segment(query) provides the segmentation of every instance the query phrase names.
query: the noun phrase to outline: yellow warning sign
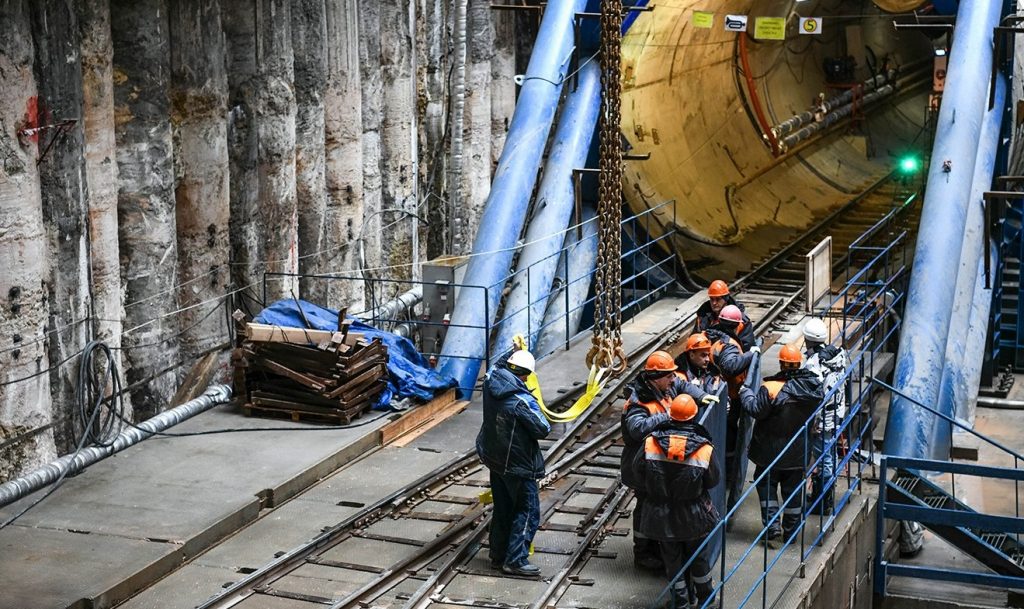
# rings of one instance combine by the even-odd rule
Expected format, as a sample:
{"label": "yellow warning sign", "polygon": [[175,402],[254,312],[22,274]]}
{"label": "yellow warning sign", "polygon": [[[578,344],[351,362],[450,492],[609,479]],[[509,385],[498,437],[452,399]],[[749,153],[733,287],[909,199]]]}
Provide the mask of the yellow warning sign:
{"label": "yellow warning sign", "polygon": [[808,18],[800,18],[800,24],[799,33],[803,35],[821,35],[822,18],[810,17]]}
{"label": "yellow warning sign", "polygon": [[754,38],[762,40],[785,40],[786,23],[786,19],[781,17],[757,17],[755,23],[754,34]]}
{"label": "yellow warning sign", "polygon": [[695,28],[709,29],[713,27],[714,19],[714,13],[705,11],[694,11],[692,21]]}

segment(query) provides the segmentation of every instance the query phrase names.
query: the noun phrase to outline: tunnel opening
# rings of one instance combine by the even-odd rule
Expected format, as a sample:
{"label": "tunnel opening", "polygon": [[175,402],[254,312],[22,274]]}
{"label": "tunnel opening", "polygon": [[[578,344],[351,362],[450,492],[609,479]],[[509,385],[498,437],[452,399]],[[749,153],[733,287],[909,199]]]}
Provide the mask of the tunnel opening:
{"label": "tunnel opening", "polygon": [[[930,38],[921,31],[894,28],[895,15],[867,2],[800,2],[796,1],[723,2],[710,28],[696,27],[690,4],[663,4],[639,17],[623,40],[623,132],[634,156],[651,155],[645,160],[627,162],[625,170],[625,197],[636,213],[670,199],[676,203],[658,216],[655,234],[674,226],[677,230],[673,244],[693,276],[704,281],[737,276],[834,210],[886,178],[909,153],[924,158],[930,148],[929,97],[932,92],[935,48],[944,48],[945,36]],[[757,39],[753,36],[756,17],[785,17],[786,35],[783,41]],[[813,133],[802,139],[769,136],[770,129],[801,115],[794,130],[810,127]],[[749,15],[747,34],[725,31],[726,14]],[[800,17],[821,17],[821,30],[812,36],[799,34]],[[822,100],[837,99],[848,114],[837,118],[820,109]]]}

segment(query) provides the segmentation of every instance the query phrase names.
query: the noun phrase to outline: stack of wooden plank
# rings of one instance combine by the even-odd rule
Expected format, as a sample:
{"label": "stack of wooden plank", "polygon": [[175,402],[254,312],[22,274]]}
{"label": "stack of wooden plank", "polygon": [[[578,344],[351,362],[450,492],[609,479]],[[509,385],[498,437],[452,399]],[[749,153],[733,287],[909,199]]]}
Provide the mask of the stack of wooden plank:
{"label": "stack of wooden plank", "polygon": [[368,342],[362,334],[348,331],[349,322],[342,322],[337,332],[291,328],[244,322],[244,318],[236,317],[239,321],[239,336],[233,356],[235,390],[246,415],[287,416],[294,420],[304,420],[346,424],[370,408],[386,386],[388,356],[386,346],[377,339]]}

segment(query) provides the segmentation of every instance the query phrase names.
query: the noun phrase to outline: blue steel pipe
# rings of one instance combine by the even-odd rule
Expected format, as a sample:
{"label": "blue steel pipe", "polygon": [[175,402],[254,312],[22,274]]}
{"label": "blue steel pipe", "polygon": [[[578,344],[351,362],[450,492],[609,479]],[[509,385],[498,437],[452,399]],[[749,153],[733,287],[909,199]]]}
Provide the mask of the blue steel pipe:
{"label": "blue steel pipe", "polygon": [[[950,323],[937,410],[954,414],[959,419],[965,421],[973,420],[973,413],[968,411],[968,394],[978,388],[966,386],[965,367],[965,354],[967,342],[975,337],[968,332],[976,289],[979,262],[984,254],[984,228],[983,193],[991,188],[1003,117],[1006,87],[1004,78],[997,74],[995,102],[993,109],[986,114],[982,128],[971,193],[969,201],[953,309]],[[950,425],[948,421],[942,420],[937,422],[935,435],[932,442],[934,451],[944,455],[949,451]],[[982,330],[982,342],[987,331]]]}
{"label": "blue steel pipe", "polygon": [[548,2],[541,24],[502,152],[474,242],[473,251],[453,313],[439,363],[441,372],[455,378],[464,398],[471,392],[483,361],[487,355],[488,333],[497,311],[505,279],[510,268],[515,246],[523,227],[530,196],[537,179],[537,172],[558,104],[574,41],[574,16],[586,6],[585,0]]}
{"label": "blue steel pipe", "polygon": [[541,326],[559,259],[558,253],[564,240],[562,231],[570,224],[574,206],[573,170],[585,166],[598,117],[601,99],[600,66],[595,58],[580,69],[576,90],[569,95],[562,110],[525,238],[525,245],[519,256],[515,272],[509,284],[510,291],[504,307],[504,315],[491,350],[492,357],[510,349],[514,335],[521,334],[529,338],[530,346],[534,345]]}
{"label": "blue steel pipe", "polygon": [[[987,80],[993,62],[992,37],[1000,16],[1001,0],[964,0],[959,7],[947,75],[947,84],[938,118],[923,209],[917,242],[894,378],[895,387],[913,399],[929,405],[937,404],[961,251],[981,127],[987,106]],[[922,458],[940,458],[931,447],[936,422],[934,417],[900,396],[893,396],[889,411],[884,447],[886,454]]]}
{"label": "blue steel pipe", "polygon": [[[976,412],[978,394],[984,361],[993,295],[991,288],[985,289],[984,260],[979,260],[979,267],[971,310],[967,341],[964,353],[964,363],[961,371],[965,393],[966,411],[969,417],[963,417],[973,426],[974,416]],[[998,249],[993,242],[989,244],[991,259],[995,260],[998,255]],[[989,279],[989,285],[995,285],[995,265],[993,265]],[[961,416],[958,411],[957,418]]]}
{"label": "blue steel pipe", "polygon": [[577,240],[577,232],[571,229],[566,235],[564,250],[558,264],[557,273],[562,276],[562,289],[551,292],[545,312],[540,335],[533,353],[542,357],[564,346],[566,342],[578,333],[585,303],[589,294],[597,257],[598,245],[598,224],[595,211],[591,208],[584,208],[583,217],[582,240]]}

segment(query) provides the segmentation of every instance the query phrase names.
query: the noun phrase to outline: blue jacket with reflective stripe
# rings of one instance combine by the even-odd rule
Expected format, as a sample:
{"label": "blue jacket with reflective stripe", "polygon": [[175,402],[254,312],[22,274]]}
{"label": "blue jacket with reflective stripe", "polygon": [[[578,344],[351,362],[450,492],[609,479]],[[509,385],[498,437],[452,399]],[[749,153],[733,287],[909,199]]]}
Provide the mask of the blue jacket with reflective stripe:
{"label": "blue jacket with reflective stripe", "polygon": [[483,423],[476,441],[476,448],[481,460],[490,470],[503,475],[510,475],[531,479],[539,479],[545,475],[544,463],[538,440],[547,436],[551,429],[537,402],[522,381],[500,363],[488,373],[483,386]]}

